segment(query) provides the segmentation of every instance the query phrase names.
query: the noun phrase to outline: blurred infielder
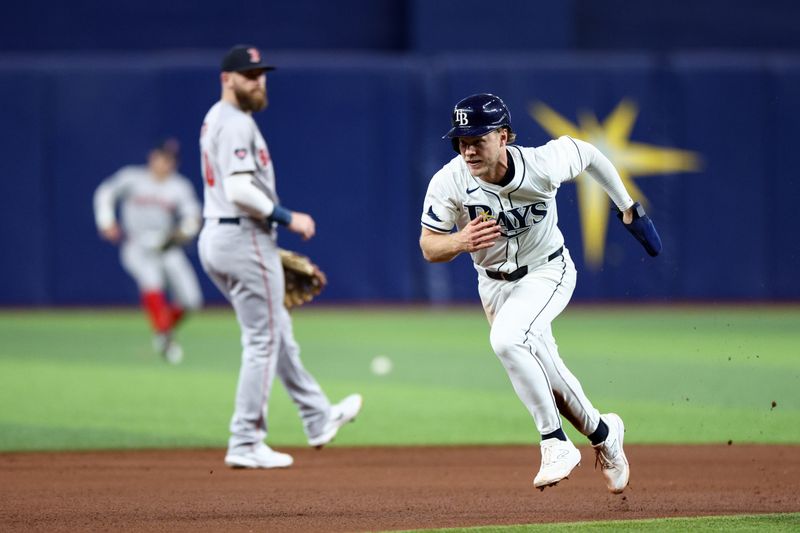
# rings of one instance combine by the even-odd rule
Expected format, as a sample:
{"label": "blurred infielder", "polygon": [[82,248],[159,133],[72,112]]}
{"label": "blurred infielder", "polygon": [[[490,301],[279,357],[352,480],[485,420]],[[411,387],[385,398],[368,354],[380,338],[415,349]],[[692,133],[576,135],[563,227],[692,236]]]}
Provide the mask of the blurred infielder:
{"label": "blurred infielder", "polygon": [[[200,206],[193,188],[188,179],[177,173],[178,145],[175,140],[168,140],[149,151],[147,166],[126,166],[102,182],[93,195],[96,224],[103,238],[113,243],[122,242],[120,255],[123,267],[137,282],[143,304],[155,333],[153,346],[170,363],[177,364],[183,359],[183,352],[173,337],[174,328],[184,318],[187,311],[198,309],[202,304],[202,294],[194,271],[181,246],[196,236],[200,226]],[[116,220],[115,209],[117,201],[121,201],[121,230]],[[171,292],[172,302],[168,301],[166,291]]]}
{"label": "blurred infielder", "polygon": [[576,283],[576,270],[559,228],[555,198],[559,185],[587,171],[597,180],[615,203],[628,229],[638,237],[643,234],[654,241],[655,230],[639,206],[631,199],[613,165],[591,144],[565,136],[536,148],[516,146],[508,109],[499,97],[489,94],[476,94],[457,102],[452,115],[452,129],[446,134],[458,155],[432,177],[424,202],[420,243],[425,259],[432,262],[449,261],[464,251],[471,253],[478,276],[479,295],[491,326],[490,343],[506,370],[516,392],[533,417],[541,438],[541,466],[533,485],[541,490],[566,478],[582,459],[579,451],[564,433],[559,412],[591,441],[610,492],[621,493],[629,482],[629,465],[623,450],[624,426],[620,417],[612,413],[601,415],[586,396],[580,384],[561,359],[550,326],[569,301]]}
{"label": "blurred infielder", "polygon": [[287,467],[294,461],[290,455],[274,451],[264,443],[267,433],[267,404],[273,380],[277,374],[299,411],[310,446],[320,447],[332,441],[339,428],[358,415],[363,400],[357,393],[332,406],[314,377],[302,365],[299,347],[294,339],[290,314],[284,306],[284,274],[276,243],[278,226],[283,226],[307,239],[315,235],[315,222],[309,215],[281,207],[276,191],[274,168],[267,146],[251,114],[267,107],[266,71],[275,69],[263,62],[259,50],[251,46],[235,46],[224,56],[221,71],[222,98],[207,113],[202,126],[200,140],[204,178],[204,225],[199,238],[200,259],[206,272],[232,304],[242,332],[242,361],[225,464],[232,467],[257,468]]}

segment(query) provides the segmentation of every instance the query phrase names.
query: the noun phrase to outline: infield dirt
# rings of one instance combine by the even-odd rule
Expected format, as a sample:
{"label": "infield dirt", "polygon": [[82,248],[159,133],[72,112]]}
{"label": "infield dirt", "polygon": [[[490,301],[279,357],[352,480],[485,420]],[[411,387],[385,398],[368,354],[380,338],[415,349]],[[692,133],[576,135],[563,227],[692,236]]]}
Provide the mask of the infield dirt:
{"label": "infield dirt", "polygon": [[800,512],[800,446],[733,445],[675,446],[626,446],[632,469],[631,484],[622,495],[608,494],[590,448],[582,447],[583,462],[567,480],[540,493],[530,483],[538,468],[539,452],[535,446],[408,447],[301,449],[280,449],[294,454],[295,466],[284,470],[230,470],[222,464],[224,450],[161,450],[0,454],[0,529],[4,531],[303,531],[359,531],[688,516],[789,512]]}

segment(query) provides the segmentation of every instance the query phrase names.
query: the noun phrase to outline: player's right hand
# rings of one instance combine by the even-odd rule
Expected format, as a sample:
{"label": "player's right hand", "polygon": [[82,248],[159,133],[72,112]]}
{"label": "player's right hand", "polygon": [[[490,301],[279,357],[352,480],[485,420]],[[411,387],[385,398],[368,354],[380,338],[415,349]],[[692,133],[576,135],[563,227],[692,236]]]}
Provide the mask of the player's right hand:
{"label": "player's right hand", "polygon": [[486,218],[479,215],[456,234],[462,246],[463,250],[469,253],[492,247],[501,236],[500,229],[495,219],[491,218]]}
{"label": "player's right hand", "polygon": [[315,223],[312,217],[307,214],[299,212],[292,212],[292,217],[288,227],[289,230],[298,234],[305,240],[308,240],[315,235]]}
{"label": "player's right hand", "polygon": [[102,238],[110,242],[115,244],[119,242],[121,238],[121,231],[118,225],[116,223],[111,226],[100,230],[100,234]]}

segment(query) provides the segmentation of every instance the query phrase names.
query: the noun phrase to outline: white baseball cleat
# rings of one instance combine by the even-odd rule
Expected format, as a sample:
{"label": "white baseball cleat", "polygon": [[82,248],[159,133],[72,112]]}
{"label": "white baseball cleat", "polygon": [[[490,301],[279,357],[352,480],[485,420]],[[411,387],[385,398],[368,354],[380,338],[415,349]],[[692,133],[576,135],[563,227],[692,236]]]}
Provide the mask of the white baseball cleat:
{"label": "white baseball cleat", "polygon": [[273,450],[263,442],[260,442],[251,446],[243,448],[234,452],[229,451],[224,461],[227,466],[234,468],[284,468],[293,465],[293,459],[291,455],[279,452]]}
{"label": "white baseball cleat", "polygon": [[171,340],[164,352],[162,354],[164,358],[169,364],[176,365],[181,363],[183,359],[184,355],[183,349],[178,343],[173,340]]}
{"label": "white baseball cleat", "polygon": [[154,335],[152,342],[153,346],[153,350],[159,353],[163,353],[168,345],[171,338],[170,333],[158,333]]}
{"label": "white baseball cleat", "polygon": [[157,352],[164,358],[164,360],[173,365],[176,365],[182,362],[184,354],[182,347],[173,339],[170,333],[159,333],[154,336],[153,341],[153,349]]}
{"label": "white baseball cleat", "polygon": [[596,454],[596,464],[601,464],[601,471],[605,479],[609,491],[616,494],[622,493],[629,483],[630,473],[629,464],[623,449],[623,444],[625,429],[622,419],[616,413],[609,413],[600,416],[610,430],[605,441],[593,446]]}
{"label": "white baseball cleat", "polygon": [[541,441],[541,467],[533,482],[536,488],[543,490],[547,487],[555,485],[562,480],[568,477],[574,468],[580,464],[581,458],[580,452],[570,440],[562,441],[556,438],[552,438]]}
{"label": "white baseball cleat", "polygon": [[332,441],[341,427],[354,420],[361,410],[363,400],[361,394],[353,394],[346,397],[338,403],[331,406],[330,411],[329,418],[319,436],[308,438],[308,444],[313,447],[320,448]]}

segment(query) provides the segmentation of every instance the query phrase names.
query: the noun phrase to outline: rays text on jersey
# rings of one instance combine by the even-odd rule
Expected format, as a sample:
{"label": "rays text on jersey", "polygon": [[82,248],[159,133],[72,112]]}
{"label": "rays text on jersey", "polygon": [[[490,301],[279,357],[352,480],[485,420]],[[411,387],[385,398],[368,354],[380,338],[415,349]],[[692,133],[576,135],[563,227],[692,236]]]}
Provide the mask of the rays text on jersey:
{"label": "rays text on jersey", "polygon": [[537,224],[543,220],[547,214],[547,204],[544,202],[535,202],[537,203],[517,207],[497,213],[490,206],[479,204],[467,204],[464,206],[468,211],[470,220],[474,219],[479,216],[490,218],[495,218],[501,230],[501,234],[505,237],[510,238],[518,236],[528,231],[533,225]]}

